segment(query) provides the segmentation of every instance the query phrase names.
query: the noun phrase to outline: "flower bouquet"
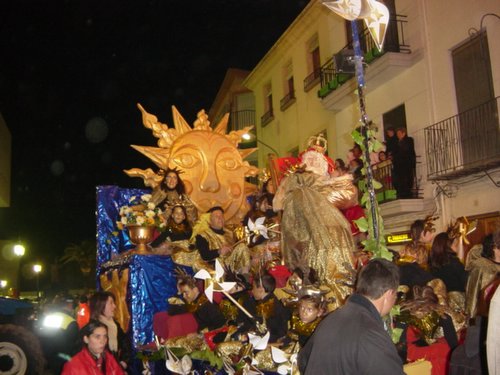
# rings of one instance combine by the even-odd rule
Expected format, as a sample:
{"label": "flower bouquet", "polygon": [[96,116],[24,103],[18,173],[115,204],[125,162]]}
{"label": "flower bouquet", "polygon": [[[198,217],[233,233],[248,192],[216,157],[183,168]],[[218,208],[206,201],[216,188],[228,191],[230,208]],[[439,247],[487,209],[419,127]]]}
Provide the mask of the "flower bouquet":
{"label": "flower bouquet", "polygon": [[117,223],[119,230],[131,225],[146,226],[153,226],[161,230],[166,227],[166,221],[163,215],[161,208],[156,206],[151,200],[152,194],[145,194],[137,198],[136,196],[132,196],[129,200],[129,205],[121,206],[119,212],[121,220]]}
{"label": "flower bouquet", "polygon": [[129,200],[129,205],[120,207],[119,213],[121,218],[117,225],[120,230],[127,228],[129,232],[131,242],[137,245],[135,252],[139,254],[147,254],[151,251],[148,245],[153,240],[156,229],[163,230],[166,226],[166,222],[162,210],[151,201],[151,194],[144,194],[138,198],[133,195]]}

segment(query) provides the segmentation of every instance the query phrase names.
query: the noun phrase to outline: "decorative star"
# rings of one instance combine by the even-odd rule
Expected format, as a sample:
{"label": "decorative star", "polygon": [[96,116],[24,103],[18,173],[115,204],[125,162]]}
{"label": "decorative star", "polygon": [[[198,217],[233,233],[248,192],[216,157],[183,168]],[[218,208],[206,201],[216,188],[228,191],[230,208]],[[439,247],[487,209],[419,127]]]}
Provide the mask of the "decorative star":
{"label": "decorative star", "polygon": [[363,19],[367,27],[379,50],[383,49],[382,48],[389,19],[389,12],[387,7],[383,4],[374,0],[347,0],[327,1],[323,0],[323,4],[338,15],[350,21],[353,21],[357,19]]}
{"label": "decorative star", "polygon": [[336,1],[323,1],[323,5],[324,5],[337,14],[346,19],[351,21],[356,19],[360,16],[362,8],[362,0],[338,0]]}
{"label": "decorative star", "polygon": [[376,1],[368,1],[370,10],[368,16],[363,19],[369,31],[379,50],[382,50],[382,48],[389,20],[389,11],[387,7],[383,4]]}

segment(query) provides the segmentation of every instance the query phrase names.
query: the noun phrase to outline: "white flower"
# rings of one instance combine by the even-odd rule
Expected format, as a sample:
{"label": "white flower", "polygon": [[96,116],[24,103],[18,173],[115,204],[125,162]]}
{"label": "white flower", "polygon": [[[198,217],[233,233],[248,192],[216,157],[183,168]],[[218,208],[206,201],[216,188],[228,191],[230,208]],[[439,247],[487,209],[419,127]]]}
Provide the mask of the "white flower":
{"label": "white flower", "polygon": [[119,213],[122,217],[126,212],[126,208],[127,210],[128,206],[124,206],[120,207],[120,209]]}
{"label": "white flower", "polygon": [[139,225],[140,225],[144,224],[145,220],[146,219],[142,216],[138,216],[136,219],[136,223]]}
{"label": "white flower", "polygon": [[161,222],[159,226],[161,228],[162,228],[166,227],[166,223],[165,222]]}
{"label": "white flower", "polygon": [[145,214],[148,218],[154,218],[156,214],[155,213],[155,212],[151,210],[147,210],[146,209]]}
{"label": "white flower", "polygon": [[127,225],[128,221],[126,216],[122,216],[121,218],[121,222],[123,225]]}
{"label": "white flower", "polygon": [[141,196],[141,200],[145,202],[149,202],[152,196],[151,194],[145,194]]}
{"label": "white flower", "polygon": [[133,202],[136,198],[136,196],[133,196],[129,198],[129,203]]}
{"label": "white flower", "polygon": [[156,207],[154,203],[150,202],[147,204],[147,208],[151,210],[155,209],[155,207]]}

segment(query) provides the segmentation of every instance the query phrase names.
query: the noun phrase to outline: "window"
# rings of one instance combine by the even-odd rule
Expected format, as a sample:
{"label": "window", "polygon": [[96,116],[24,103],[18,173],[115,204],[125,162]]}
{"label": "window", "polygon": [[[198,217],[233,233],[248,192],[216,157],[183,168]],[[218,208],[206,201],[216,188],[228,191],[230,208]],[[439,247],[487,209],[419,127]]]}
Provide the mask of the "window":
{"label": "window", "polygon": [[463,161],[463,165],[473,164],[497,156],[500,149],[500,138],[498,130],[498,112],[497,103],[494,99],[494,92],[487,35],[486,31],[477,34],[451,51],[458,113],[457,121]]}
{"label": "window", "polygon": [[395,129],[401,128],[405,128],[405,130],[407,126],[406,121],[405,107],[404,103],[383,114],[383,120],[384,134],[386,134],[387,129],[391,127]]}
{"label": "window", "polygon": [[315,34],[309,41],[307,44],[307,63],[309,75],[304,79],[304,90],[307,92],[320,82],[320,78],[321,64],[319,42],[317,34]]}
{"label": "window", "polygon": [[274,119],[273,109],[272,92],[272,88],[271,83],[269,83],[264,86],[263,91],[264,89],[264,113],[261,117],[261,126],[265,126],[266,125]]}
{"label": "window", "polygon": [[283,112],[295,102],[295,94],[294,83],[292,63],[290,62],[284,67],[283,72],[283,85],[284,97],[280,101],[280,108]]}

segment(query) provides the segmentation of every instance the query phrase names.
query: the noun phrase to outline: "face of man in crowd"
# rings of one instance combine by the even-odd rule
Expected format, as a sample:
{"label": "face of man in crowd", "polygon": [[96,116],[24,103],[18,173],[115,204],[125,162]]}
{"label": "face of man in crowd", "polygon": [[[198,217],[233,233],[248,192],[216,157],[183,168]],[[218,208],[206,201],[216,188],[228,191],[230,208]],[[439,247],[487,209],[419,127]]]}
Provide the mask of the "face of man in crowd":
{"label": "face of man in crowd", "polygon": [[223,211],[217,210],[212,212],[211,211],[210,220],[210,226],[214,229],[219,229],[219,230],[223,228],[225,223]]}
{"label": "face of man in crowd", "polygon": [[165,178],[165,182],[168,189],[173,190],[176,188],[178,181],[178,177],[176,173],[174,172],[169,172]]}
{"label": "face of man in crowd", "polygon": [[398,140],[401,140],[406,134],[406,132],[402,130],[398,130],[396,133]]}
{"label": "face of man in crowd", "polygon": [[97,327],[93,332],[93,333],[88,336],[84,336],[84,341],[87,345],[90,352],[98,357],[104,352],[108,339],[107,332],[106,328],[102,327]]}
{"label": "face of man in crowd", "polygon": [[309,323],[312,322],[321,315],[321,311],[314,301],[307,300],[303,300],[299,302],[298,309],[300,320],[305,323]]}
{"label": "face of man in crowd", "polygon": [[189,303],[195,301],[199,294],[199,289],[196,287],[191,288],[189,285],[182,285],[179,289],[180,292],[185,301]]}
{"label": "face of man in crowd", "polygon": [[172,212],[172,217],[173,221],[177,224],[181,224],[186,218],[186,217],[182,208],[180,207],[175,207]]}

